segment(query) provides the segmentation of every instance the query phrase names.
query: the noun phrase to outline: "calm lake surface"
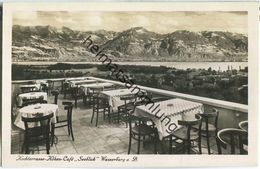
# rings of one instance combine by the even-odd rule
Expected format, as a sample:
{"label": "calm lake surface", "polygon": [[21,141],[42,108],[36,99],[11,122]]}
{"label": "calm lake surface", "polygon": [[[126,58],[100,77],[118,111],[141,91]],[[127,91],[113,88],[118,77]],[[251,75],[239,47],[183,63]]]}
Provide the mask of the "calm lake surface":
{"label": "calm lake surface", "polygon": [[[155,66],[159,66],[174,67],[178,69],[186,69],[190,68],[201,69],[207,69],[211,67],[214,70],[219,70],[224,71],[230,69],[235,69],[240,70],[238,69],[243,69],[248,66],[248,62],[112,62],[119,65],[136,65]],[[62,62],[13,62],[14,64],[29,65],[50,65],[58,63],[60,63]],[[100,62],[63,62],[63,63],[76,64],[103,64]]]}

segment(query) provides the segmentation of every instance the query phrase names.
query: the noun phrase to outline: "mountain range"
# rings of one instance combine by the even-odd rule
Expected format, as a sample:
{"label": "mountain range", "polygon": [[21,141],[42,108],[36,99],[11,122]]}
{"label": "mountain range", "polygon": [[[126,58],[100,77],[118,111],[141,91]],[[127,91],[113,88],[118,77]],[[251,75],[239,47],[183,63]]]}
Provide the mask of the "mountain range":
{"label": "mountain range", "polygon": [[166,34],[161,34],[149,31],[142,27],[136,27],[120,32],[109,31],[105,30],[89,31],[81,31],[73,30],[67,27],[58,28],[51,26],[26,26],[14,25],[12,32],[12,59],[14,62],[25,61],[45,61],[64,62],[68,61],[73,62],[85,62],[98,61],[96,58],[92,57],[92,54],[88,48],[82,43],[87,37],[91,36],[91,40],[101,48],[99,49],[104,49],[103,53],[107,54],[113,61],[246,61],[248,56],[248,39],[245,35],[236,33],[216,31],[211,31],[193,32],[185,30],[179,30]]}

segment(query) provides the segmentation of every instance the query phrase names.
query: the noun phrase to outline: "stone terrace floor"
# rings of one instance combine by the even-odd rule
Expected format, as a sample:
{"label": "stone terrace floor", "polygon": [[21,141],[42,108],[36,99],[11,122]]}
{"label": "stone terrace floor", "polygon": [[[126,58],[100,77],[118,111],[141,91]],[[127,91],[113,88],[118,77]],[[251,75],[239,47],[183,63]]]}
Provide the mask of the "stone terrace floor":
{"label": "stone terrace floor", "polygon": [[[128,148],[129,134],[129,128],[127,128],[123,122],[119,124],[115,122],[108,123],[108,120],[103,121],[102,113],[100,113],[98,127],[95,127],[95,123],[91,124],[90,121],[92,113],[91,107],[83,104],[82,100],[79,100],[77,108],[73,108],[73,131],[75,140],[73,142],[70,136],[68,136],[67,128],[66,127],[55,129],[55,134],[58,138],[58,142],[52,146],[50,150],[50,154],[127,154]],[[20,154],[21,152],[23,141],[23,130],[20,129],[13,125],[12,125],[11,148],[11,154]],[[148,141],[149,142],[145,142],[145,147],[141,144],[140,154],[153,154],[153,143]],[[30,153],[33,154],[46,154],[45,145],[32,147]],[[158,146],[158,150],[159,154],[167,154],[168,150],[168,145],[167,141],[162,141],[162,146]],[[61,106],[62,101],[74,101],[69,99],[63,99],[63,95],[59,95],[59,99],[58,101],[60,114],[65,113],[62,104]],[[211,148],[213,154],[217,154],[217,151],[215,139],[211,140]],[[132,145],[131,154],[136,154],[137,150],[137,141],[132,140]],[[206,143],[204,138],[202,141],[202,148],[203,154],[207,154]],[[48,96],[48,103],[52,103],[54,99],[53,100],[53,96]]]}

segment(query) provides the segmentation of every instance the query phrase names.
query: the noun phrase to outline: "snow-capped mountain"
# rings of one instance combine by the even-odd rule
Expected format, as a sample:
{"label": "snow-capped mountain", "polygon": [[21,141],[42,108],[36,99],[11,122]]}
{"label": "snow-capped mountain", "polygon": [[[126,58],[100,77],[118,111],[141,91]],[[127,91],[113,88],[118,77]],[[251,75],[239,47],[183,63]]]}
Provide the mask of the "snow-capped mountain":
{"label": "snow-capped mountain", "polygon": [[60,29],[50,26],[31,26],[33,27],[15,25],[13,26],[12,55],[13,61],[97,61],[83,43],[84,39],[90,36],[92,41],[103,49],[103,53],[105,53],[113,59],[113,61],[242,61],[247,60],[248,54],[248,38],[244,35],[235,33],[214,31],[192,32],[185,30],[180,30],[167,34],[160,34],[146,30],[145,28],[140,27],[136,27],[120,32],[116,32],[103,30],[93,31],[76,31],[66,27],[58,28]]}

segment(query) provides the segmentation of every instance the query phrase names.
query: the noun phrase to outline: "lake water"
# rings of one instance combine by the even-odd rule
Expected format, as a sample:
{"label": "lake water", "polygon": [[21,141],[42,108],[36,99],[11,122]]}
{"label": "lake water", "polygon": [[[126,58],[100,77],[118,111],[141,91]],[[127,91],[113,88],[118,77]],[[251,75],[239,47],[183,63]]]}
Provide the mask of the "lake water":
{"label": "lake water", "polygon": [[[235,70],[243,69],[248,66],[248,62],[112,62],[119,65],[137,65],[156,66],[161,66],[174,67],[178,69],[186,69],[190,68],[201,69],[207,69],[211,67],[214,70],[219,70],[224,71],[230,69],[237,69]],[[59,62],[12,62],[16,64],[27,65],[50,65],[58,63]],[[86,63],[95,64],[103,64],[100,62],[65,62],[63,63],[78,64],[88,64]]]}
{"label": "lake water", "polygon": [[238,68],[243,69],[248,66],[248,63],[246,62],[118,62],[118,64],[137,65],[142,65],[159,66],[174,67],[178,69],[186,69],[190,68],[201,69],[207,69],[211,67],[214,70],[220,70],[222,71],[230,69],[235,69],[239,70],[240,69]]}

